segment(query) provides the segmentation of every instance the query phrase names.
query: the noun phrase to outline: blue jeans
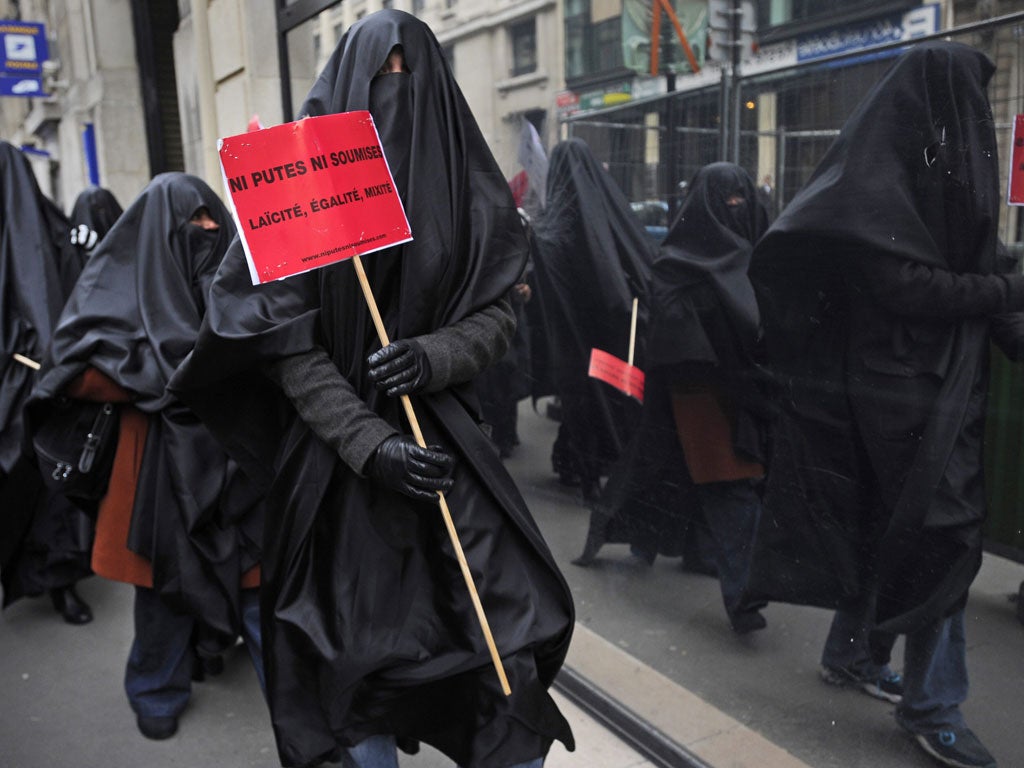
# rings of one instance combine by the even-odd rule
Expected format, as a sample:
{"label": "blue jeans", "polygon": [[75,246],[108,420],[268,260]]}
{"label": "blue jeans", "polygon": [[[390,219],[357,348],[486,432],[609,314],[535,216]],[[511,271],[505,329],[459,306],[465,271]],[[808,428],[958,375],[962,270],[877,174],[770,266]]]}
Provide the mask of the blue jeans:
{"label": "blue jeans", "polygon": [[[911,732],[926,733],[946,729],[958,730],[965,726],[959,706],[967,697],[968,687],[963,615],[961,611],[946,619],[939,620],[920,630],[906,635],[903,672],[904,688],[903,701],[897,706],[896,717],[900,725]],[[822,657],[822,665],[834,669],[842,669],[861,679],[876,679],[889,670],[871,660],[867,643],[868,629],[863,606],[836,611]]]}
{"label": "blue jeans", "polygon": [[739,610],[741,597],[748,582],[753,541],[761,513],[761,503],[753,480],[739,480],[696,485],[707,525],[716,544],[715,557],[721,591],[726,612],[731,616]]}
{"label": "blue jeans", "polygon": [[[135,636],[130,652],[125,675],[125,688],[131,707],[137,714],[150,717],[176,717],[183,711],[190,697],[193,660],[191,640],[196,621],[193,617],[176,613],[167,606],[152,589],[136,586],[134,609]],[[256,670],[261,689],[265,691],[259,618],[258,589],[242,590],[243,637]]]}
{"label": "blue jeans", "polygon": [[[368,738],[354,747],[349,749],[347,758],[342,764],[347,768],[398,768],[397,749],[394,737],[381,735]],[[509,768],[541,768],[544,761],[543,757],[513,766]]]}

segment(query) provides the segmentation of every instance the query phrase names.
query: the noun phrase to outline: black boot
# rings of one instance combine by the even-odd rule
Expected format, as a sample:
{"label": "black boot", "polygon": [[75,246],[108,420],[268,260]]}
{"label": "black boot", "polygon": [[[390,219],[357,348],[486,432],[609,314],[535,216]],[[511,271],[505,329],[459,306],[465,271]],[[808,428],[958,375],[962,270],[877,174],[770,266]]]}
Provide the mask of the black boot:
{"label": "black boot", "polygon": [[67,623],[77,625],[85,624],[92,621],[93,615],[90,607],[76,592],[74,585],[50,590],[50,596],[55,610],[60,613]]}

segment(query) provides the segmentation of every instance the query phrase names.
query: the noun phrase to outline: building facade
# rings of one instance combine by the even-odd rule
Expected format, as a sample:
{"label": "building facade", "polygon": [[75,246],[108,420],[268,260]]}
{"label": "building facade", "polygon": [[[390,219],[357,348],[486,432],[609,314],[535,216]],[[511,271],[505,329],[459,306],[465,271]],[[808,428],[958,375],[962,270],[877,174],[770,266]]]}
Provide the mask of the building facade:
{"label": "building facade", "polygon": [[353,0],[300,4],[315,11],[285,31],[291,4],[244,0],[10,0],[0,5],[4,18],[45,23],[50,45],[45,98],[0,97],[0,130],[4,139],[28,149],[45,191],[66,209],[89,181],[109,187],[121,201],[129,202],[156,173],[179,169],[200,175],[219,191],[222,186],[216,152],[217,138],[244,132],[254,116],[266,127],[293,117],[309,87],[345,30],[368,13],[388,6],[411,12],[428,22],[443,46],[484,135],[508,177],[517,173],[516,153],[523,119],[531,120],[547,143],[554,141],[558,127],[553,117],[555,94],[564,88],[559,0]]}

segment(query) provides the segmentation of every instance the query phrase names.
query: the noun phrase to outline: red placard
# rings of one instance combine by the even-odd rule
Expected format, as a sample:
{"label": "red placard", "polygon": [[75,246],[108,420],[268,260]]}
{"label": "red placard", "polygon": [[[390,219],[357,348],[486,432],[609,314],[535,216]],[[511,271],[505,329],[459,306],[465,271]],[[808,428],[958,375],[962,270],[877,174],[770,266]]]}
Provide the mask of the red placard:
{"label": "red placard", "polygon": [[594,348],[591,353],[588,375],[612,386],[642,403],[643,401],[645,376],[642,370],[604,351]]}
{"label": "red placard", "polygon": [[1011,161],[1008,182],[1008,205],[1024,205],[1024,115],[1016,115],[1014,121],[1011,151]]}
{"label": "red placard", "polygon": [[371,117],[367,110],[313,117],[219,140],[219,152],[225,183],[254,284],[280,279],[412,240],[411,231]]}

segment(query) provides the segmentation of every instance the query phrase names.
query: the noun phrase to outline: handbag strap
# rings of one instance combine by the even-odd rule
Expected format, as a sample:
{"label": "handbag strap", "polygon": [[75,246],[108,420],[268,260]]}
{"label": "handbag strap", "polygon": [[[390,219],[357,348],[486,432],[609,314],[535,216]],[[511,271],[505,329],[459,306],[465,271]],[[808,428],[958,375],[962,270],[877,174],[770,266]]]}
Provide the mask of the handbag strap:
{"label": "handbag strap", "polygon": [[95,417],[94,422],[86,438],[82,451],[78,460],[78,472],[87,474],[92,468],[100,444],[109,432],[114,412],[114,407],[112,403],[105,403]]}

